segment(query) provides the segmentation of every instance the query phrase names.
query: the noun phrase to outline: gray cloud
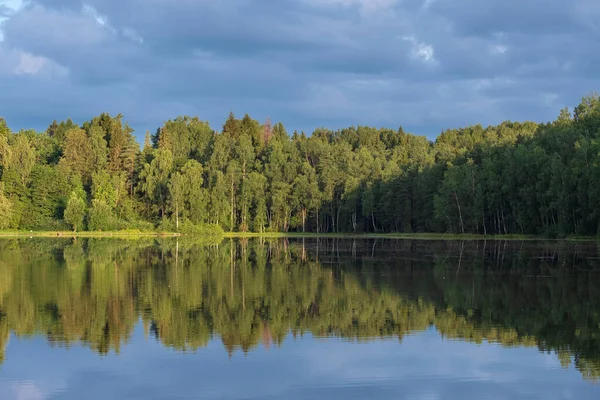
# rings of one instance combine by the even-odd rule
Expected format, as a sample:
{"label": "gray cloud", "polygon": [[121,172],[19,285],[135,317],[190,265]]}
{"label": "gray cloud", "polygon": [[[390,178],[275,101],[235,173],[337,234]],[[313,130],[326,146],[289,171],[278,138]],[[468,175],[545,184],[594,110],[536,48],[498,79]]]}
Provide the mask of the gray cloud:
{"label": "gray cloud", "polygon": [[551,1],[543,0],[529,0],[525,2],[512,0],[508,1],[498,1],[494,0],[483,2],[476,0],[464,0],[458,1],[438,0],[433,2],[429,10],[446,16],[451,19],[457,33],[467,35],[490,36],[499,32],[524,33],[536,35],[541,34],[548,34],[582,32],[583,28],[574,23],[574,10],[573,3],[581,3],[580,1],[568,2],[556,0]]}
{"label": "gray cloud", "polygon": [[28,47],[35,51],[42,52],[47,48],[51,50],[67,48],[71,50],[103,42],[109,33],[107,29],[97,22],[91,13],[79,13],[71,11],[65,11],[49,10],[40,5],[34,4],[32,7],[17,13],[5,23],[4,29],[8,44],[16,46]]}
{"label": "gray cloud", "polygon": [[139,134],[181,114],[199,115],[219,128],[229,111],[282,121],[291,129],[311,130],[323,125],[335,128],[355,124],[396,127],[401,125],[412,131],[434,137],[442,128],[523,119],[543,121],[553,119],[561,107],[575,105],[583,95],[598,88],[599,80],[596,70],[600,56],[592,51],[600,35],[600,6],[593,0],[560,1],[534,0],[524,2],[493,0],[294,0],[272,1],[244,0],[219,1],[121,0],[57,0],[50,2],[33,0],[17,11],[1,6],[0,13],[6,17],[0,28],[4,38],[0,43],[0,112],[14,128],[27,127],[44,128],[52,119],[71,117],[81,122],[103,111],[122,112]]}

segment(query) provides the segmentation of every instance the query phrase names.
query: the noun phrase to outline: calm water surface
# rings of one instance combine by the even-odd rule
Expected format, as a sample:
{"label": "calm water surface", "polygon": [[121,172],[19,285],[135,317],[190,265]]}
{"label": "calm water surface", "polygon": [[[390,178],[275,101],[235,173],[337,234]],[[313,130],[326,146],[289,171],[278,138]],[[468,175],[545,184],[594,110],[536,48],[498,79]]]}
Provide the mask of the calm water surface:
{"label": "calm water surface", "polygon": [[179,239],[156,240],[72,239],[34,239],[0,240],[0,400],[74,399],[562,399],[600,399],[600,253],[595,244],[544,242],[455,242],[375,240],[225,240],[219,244]]}

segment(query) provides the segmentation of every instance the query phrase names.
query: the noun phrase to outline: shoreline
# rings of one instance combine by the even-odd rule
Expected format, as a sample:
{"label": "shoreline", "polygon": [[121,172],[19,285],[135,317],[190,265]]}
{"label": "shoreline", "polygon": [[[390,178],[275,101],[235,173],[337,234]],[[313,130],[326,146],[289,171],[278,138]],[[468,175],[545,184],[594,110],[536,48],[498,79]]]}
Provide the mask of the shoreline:
{"label": "shoreline", "polygon": [[154,237],[158,238],[179,237],[220,237],[224,239],[262,238],[267,239],[290,238],[302,238],[309,239],[324,238],[347,239],[379,239],[412,240],[472,241],[479,240],[504,241],[537,241],[598,242],[600,238],[589,236],[569,236],[562,238],[554,238],[532,235],[493,235],[471,234],[429,233],[320,233],[284,232],[265,232],[261,233],[249,232],[225,232],[221,235],[212,235],[190,234],[173,232],[131,231],[84,231],[80,232],[62,231],[0,231],[0,238],[36,237],[55,238],[75,238],[79,237],[102,238],[119,238]]}
{"label": "shoreline", "polygon": [[554,238],[532,235],[497,235],[434,233],[336,233],[268,232],[261,233],[247,232],[225,232],[221,235],[188,234],[173,232],[115,231],[106,232],[96,231],[73,232],[69,231],[0,231],[0,238],[36,237],[55,238],[73,238],[80,237],[103,238],[120,238],[153,237],[161,238],[174,237],[218,237],[232,239],[257,238],[271,239],[286,238],[304,238],[308,239],[323,238],[350,239],[384,239],[407,240],[441,240],[445,241],[476,240],[507,241],[541,241],[596,242],[600,239],[592,236],[573,236],[562,238]]}
{"label": "shoreline", "polygon": [[473,240],[514,241],[575,241],[596,242],[600,239],[592,236],[573,236],[561,238],[551,238],[542,236],[530,235],[493,235],[471,234],[431,233],[317,233],[310,233],[294,232],[290,233],[268,232],[264,233],[224,232],[223,238],[329,238],[352,239],[385,239],[408,240],[437,240],[450,241]]}
{"label": "shoreline", "polygon": [[154,232],[120,231],[103,232],[101,231],[85,231],[81,232],[59,231],[0,231],[0,238],[34,237],[57,238],[95,237],[135,238],[136,237],[179,237],[184,236],[180,233],[170,232]]}

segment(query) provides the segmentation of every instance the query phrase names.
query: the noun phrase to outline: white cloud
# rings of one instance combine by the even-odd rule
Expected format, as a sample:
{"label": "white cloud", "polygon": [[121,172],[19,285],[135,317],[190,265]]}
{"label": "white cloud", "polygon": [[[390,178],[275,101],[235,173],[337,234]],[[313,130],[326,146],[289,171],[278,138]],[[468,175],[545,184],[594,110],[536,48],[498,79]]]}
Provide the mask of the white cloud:
{"label": "white cloud", "polygon": [[426,61],[433,61],[434,59],[434,50],[432,46],[421,43],[419,43],[413,51],[413,54],[421,58]]}
{"label": "white cloud", "polygon": [[130,28],[124,28],[122,31],[124,36],[140,44],[144,44],[144,40],[134,29]]}
{"label": "white cloud", "polygon": [[[8,16],[19,10],[23,4],[23,0],[2,0],[0,3],[0,42],[4,41],[4,35],[2,29],[2,23],[7,20],[7,16]],[[4,10],[6,13],[1,12]]]}
{"label": "white cloud", "polygon": [[508,49],[508,47],[504,45],[494,45],[492,49],[492,53],[501,54],[505,54]]}
{"label": "white cloud", "polygon": [[23,0],[4,0],[0,1],[0,6],[1,6],[7,9],[11,13],[16,11],[21,8],[23,4]]}
{"label": "white cloud", "polygon": [[47,65],[49,60],[43,57],[33,55],[25,52],[21,52],[19,56],[19,64],[15,67],[14,72],[17,75],[35,75],[43,69]]}
{"label": "white cloud", "polygon": [[435,62],[435,52],[433,46],[425,43],[420,42],[412,35],[408,36],[404,36],[402,39],[410,43],[411,45],[411,54],[412,58],[419,59],[425,62]]}
{"label": "white cloud", "polygon": [[43,400],[47,398],[38,387],[34,383],[28,382],[24,382],[20,383],[14,383],[12,389],[16,400]]}
{"label": "white cloud", "polygon": [[0,64],[0,75],[5,74],[17,76],[39,76],[49,78],[60,78],[68,75],[68,69],[62,66],[50,59],[43,56],[36,55],[25,51],[17,50],[7,50],[0,45],[0,57],[3,61]]}
{"label": "white cloud", "polygon": [[97,23],[103,26],[107,26],[107,21],[106,17],[99,14],[97,10],[93,7],[87,4],[86,3],[83,7],[83,13],[89,15],[96,20]]}

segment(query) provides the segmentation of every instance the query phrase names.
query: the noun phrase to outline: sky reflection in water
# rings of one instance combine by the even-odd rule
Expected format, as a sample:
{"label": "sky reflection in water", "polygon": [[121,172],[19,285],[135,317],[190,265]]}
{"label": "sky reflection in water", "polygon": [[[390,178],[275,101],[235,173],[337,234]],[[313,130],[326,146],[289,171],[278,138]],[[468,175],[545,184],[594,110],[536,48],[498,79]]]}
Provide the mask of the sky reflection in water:
{"label": "sky reflection in water", "polygon": [[299,338],[287,337],[281,347],[257,347],[248,353],[236,352],[230,358],[219,339],[211,340],[207,347],[189,355],[168,349],[152,338],[145,338],[141,323],[136,328],[132,341],[119,353],[101,357],[86,348],[51,348],[43,338],[11,340],[1,374],[0,389],[4,399],[80,399],[84,392],[87,399],[125,398],[146,399],[308,399],[362,399],[366,398],[457,399],[469,398],[488,399],[590,399],[600,395],[600,387],[589,382],[582,382],[580,373],[573,368],[563,369],[555,355],[541,353],[535,348],[504,348],[497,344],[472,344],[454,340],[445,340],[433,329],[407,336],[400,345],[394,338],[358,343],[335,338],[315,339],[309,335]]}
{"label": "sky reflection in water", "polygon": [[[22,243],[0,244],[0,321],[10,332],[0,370],[0,398],[9,400],[72,399],[384,399],[590,399],[600,397],[600,386],[592,379],[598,365],[597,336],[600,326],[591,326],[597,314],[594,246],[558,248],[536,245],[502,247],[503,254],[476,244],[460,245],[388,242],[372,253],[372,243],[337,247],[322,243],[317,264],[314,243],[277,243],[261,256],[266,244],[221,244],[219,248],[181,244],[175,259],[172,243],[100,247],[98,243],[52,243],[50,252]],[[119,323],[133,317],[131,332],[125,328],[105,346],[87,318],[69,319],[70,303],[97,307],[92,319],[107,318],[107,326],[116,323],[96,310],[113,310],[117,300],[136,309],[118,314]],[[187,316],[193,325],[201,322],[208,331],[175,330],[173,323]],[[563,260],[574,260],[569,271],[557,272]],[[382,306],[391,321],[381,321],[376,312]],[[502,272],[505,265],[520,267],[519,274]],[[350,321],[326,313],[352,314]],[[37,327],[29,333],[21,332],[24,325]],[[509,345],[487,343],[486,336]],[[34,304],[33,315],[27,314],[30,300]],[[400,307],[408,314],[392,314]],[[311,334],[325,326],[329,331]],[[545,256],[549,250],[556,252],[552,258]],[[188,351],[180,350],[186,341]],[[485,337],[479,345],[477,335]],[[246,342],[247,352],[239,347]]]}

